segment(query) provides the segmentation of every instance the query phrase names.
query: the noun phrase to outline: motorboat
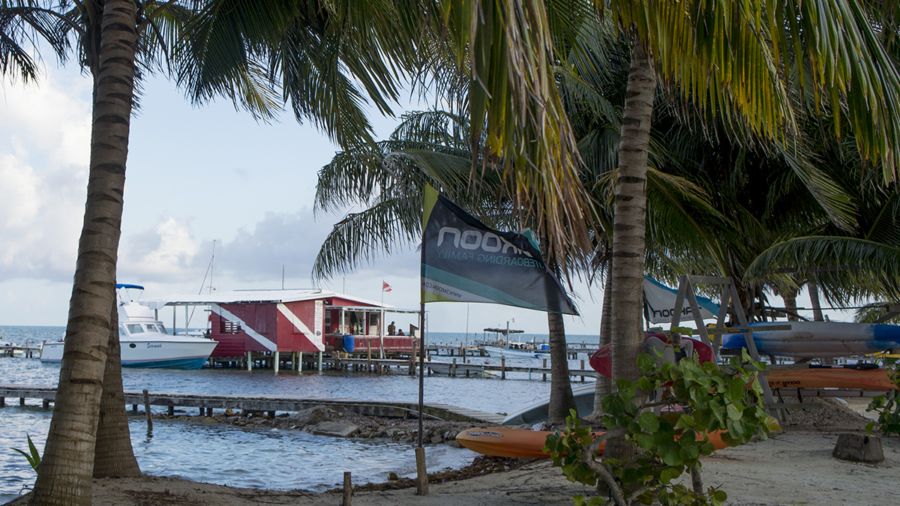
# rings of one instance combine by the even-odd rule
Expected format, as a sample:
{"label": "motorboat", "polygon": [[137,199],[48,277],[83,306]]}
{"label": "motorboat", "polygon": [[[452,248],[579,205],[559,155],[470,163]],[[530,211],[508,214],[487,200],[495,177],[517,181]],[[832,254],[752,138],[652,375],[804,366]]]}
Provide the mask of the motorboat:
{"label": "motorboat", "polygon": [[[218,343],[212,339],[190,335],[170,335],[161,321],[156,319],[151,309],[123,295],[128,289],[143,290],[143,286],[127,284],[116,284],[119,293],[118,312],[122,367],[142,368],[201,369]],[[41,346],[41,363],[61,363],[64,346],[64,338],[57,341],[45,341]]]}
{"label": "motorboat", "polygon": [[507,346],[484,346],[484,351],[488,353],[491,357],[497,358],[502,356],[514,358],[549,358],[549,345],[535,345],[531,343],[513,341],[509,342]]}

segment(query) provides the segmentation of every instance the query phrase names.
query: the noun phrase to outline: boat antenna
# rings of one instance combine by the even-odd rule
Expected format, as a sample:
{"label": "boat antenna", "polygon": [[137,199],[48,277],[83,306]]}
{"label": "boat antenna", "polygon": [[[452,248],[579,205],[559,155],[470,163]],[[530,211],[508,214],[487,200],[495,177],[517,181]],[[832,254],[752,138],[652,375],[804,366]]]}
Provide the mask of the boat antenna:
{"label": "boat antenna", "polygon": [[213,245],[213,253],[211,261],[210,274],[210,279],[209,292],[211,295],[213,291],[214,271],[215,256],[216,246],[216,240],[214,240]]}

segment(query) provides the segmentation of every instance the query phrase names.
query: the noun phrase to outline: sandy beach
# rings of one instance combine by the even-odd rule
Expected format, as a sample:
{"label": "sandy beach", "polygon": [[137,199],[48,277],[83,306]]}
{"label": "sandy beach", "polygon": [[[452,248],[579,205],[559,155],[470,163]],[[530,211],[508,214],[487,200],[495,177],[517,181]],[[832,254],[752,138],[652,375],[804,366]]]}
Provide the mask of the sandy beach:
{"label": "sandy beach", "polygon": [[[835,504],[877,505],[897,503],[897,478],[900,471],[900,438],[882,438],[885,461],[874,466],[836,460],[831,456],[838,434],[849,432],[859,433],[868,420],[858,413],[865,410],[866,401],[852,401],[848,406],[829,398],[824,409],[805,412],[793,412],[788,416],[783,433],[738,447],[724,449],[703,460],[704,485],[721,487],[728,495],[728,503],[738,505]],[[360,490],[353,492],[353,505],[380,506],[404,505],[493,506],[520,504],[570,505],[575,494],[592,495],[592,488],[567,482],[558,469],[553,468],[548,460],[534,460],[514,469],[458,481],[430,484],[428,496],[416,496],[414,487],[395,490]],[[95,481],[93,504],[98,506],[201,505],[243,506],[263,504],[273,505],[292,504],[319,506],[334,506],[341,503],[341,492],[310,493],[303,491],[276,491],[236,488],[163,477],[145,476],[137,479],[104,479]],[[23,497],[9,504],[25,504]]]}

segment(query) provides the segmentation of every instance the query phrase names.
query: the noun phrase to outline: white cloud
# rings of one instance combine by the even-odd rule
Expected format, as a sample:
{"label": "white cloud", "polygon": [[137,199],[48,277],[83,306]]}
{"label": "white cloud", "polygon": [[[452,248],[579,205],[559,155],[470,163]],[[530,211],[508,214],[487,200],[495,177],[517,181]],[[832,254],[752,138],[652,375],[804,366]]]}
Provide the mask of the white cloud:
{"label": "white cloud", "polygon": [[0,188],[4,189],[0,204],[0,274],[3,280],[18,279],[40,279],[58,282],[71,280],[83,214],[87,178],[90,132],[90,79],[49,70],[39,85],[6,84],[0,91]]}
{"label": "white cloud", "polygon": [[180,222],[173,217],[163,218],[151,229],[124,237],[120,243],[118,274],[119,279],[134,279],[144,283],[152,281],[163,282],[177,282],[194,275],[197,268],[198,245],[194,238],[189,224]]}

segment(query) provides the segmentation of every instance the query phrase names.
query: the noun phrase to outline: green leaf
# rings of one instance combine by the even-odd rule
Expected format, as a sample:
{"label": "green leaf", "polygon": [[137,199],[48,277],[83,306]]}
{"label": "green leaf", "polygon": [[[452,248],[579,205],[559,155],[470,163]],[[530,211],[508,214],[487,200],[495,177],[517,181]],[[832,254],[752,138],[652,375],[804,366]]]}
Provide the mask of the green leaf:
{"label": "green leaf", "polygon": [[638,418],[638,423],[642,429],[648,432],[652,433],[659,429],[660,424],[657,416],[653,413],[648,411],[641,414]]}
{"label": "green leaf", "polygon": [[656,384],[648,378],[646,376],[642,376],[637,383],[637,387],[642,390],[646,392],[650,392],[656,390]]}
{"label": "green leaf", "polygon": [[740,420],[742,416],[742,413],[734,404],[730,403],[726,405],[727,415],[729,419],[734,420]]}
{"label": "green leaf", "polygon": [[660,473],[660,482],[664,484],[669,484],[673,480],[677,478],[682,474],[683,470],[683,466],[676,466],[663,469]]}

